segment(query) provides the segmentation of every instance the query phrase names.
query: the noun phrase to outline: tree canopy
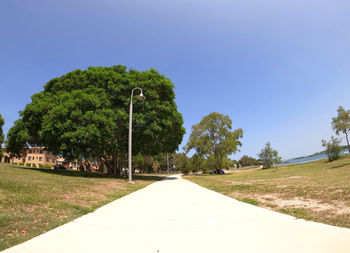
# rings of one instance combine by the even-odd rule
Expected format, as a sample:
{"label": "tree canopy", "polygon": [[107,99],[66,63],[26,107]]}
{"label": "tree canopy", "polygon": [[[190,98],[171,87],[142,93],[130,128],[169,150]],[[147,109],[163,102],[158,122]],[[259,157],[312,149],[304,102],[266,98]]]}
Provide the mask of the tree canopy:
{"label": "tree canopy", "polygon": [[242,156],[240,160],[237,162],[243,167],[257,165],[261,164],[260,163],[259,161],[252,157],[245,155],[243,156]]}
{"label": "tree canopy", "polygon": [[133,100],[133,152],[153,155],[163,152],[173,152],[177,150],[185,132],[182,115],[178,112],[175,102],[174,84],[167,78],[154,69],[146,71],[127,70],[125,66],[118,65],[111,67],[90,67],[86,70],[76,70],[51,80],[44,86],[44,90],[32,96],[32,100],[20,114],[21,118],[15,122],[14,127],[10,129],[8,136],[8,149],[16,154],[28,145],[35,146],[44,146],[55,154],[59,154],[70,160],[77,159],[99,159],[106,165],[110,172],[118,174],[127,154],[128,140],[128,128],[129,106],[131,95],[131,90],[136,87],[141,87],[146,97],[145,101]]}
{"label": "tree canopy", "polygon": [[272,148],[270,142],[267,142],[265,146],[258,155],[261,160],[264,169],[266,169],[272,167],[273,164],[277,164],[281,162],[281,157],[278,156],[278,151]]}
{"label": "tree canopy", "polygon": [[214,112],[202,118],[199,124],[192,126],[192,131],[189,139],[185,149],[188,153],[193,148],[199,156],[203,156],[207,158],[219,174],[223,166],[224,159],[229,155],[234,153],[238,151],[238,147],[243,144],[238,140],[243,137],[243,130],[240,128],[232,131],[232,122],[229,116]]}
{"label": "tree canopy", "polygon": [[341,106],[339,106],[337,110],[338,115],[337,116],[332,118],[332,127],[335,131],[338,136],[341,133],[345,134],[348,150],[350,154],[350,147],[349,140],[348,136],[350,132],[350,110],[346,110]]}
{"label": "tree canopy", "polygon": [[330,141],[322,140],[322,146],[324,147],[328,157],[329,162],[339,159],[340,153],[342,149],[341,145],[340,147],[341,140],[340,138],[336,138],[332,136]]}

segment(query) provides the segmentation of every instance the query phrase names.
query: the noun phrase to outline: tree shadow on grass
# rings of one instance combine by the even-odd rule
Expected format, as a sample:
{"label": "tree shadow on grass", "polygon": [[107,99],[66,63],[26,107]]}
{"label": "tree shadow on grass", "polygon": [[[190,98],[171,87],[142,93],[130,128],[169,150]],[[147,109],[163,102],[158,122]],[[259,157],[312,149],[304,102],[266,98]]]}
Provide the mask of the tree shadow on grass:
{"label": "tree shadow on grass", "polygon": [[[100,172],[85,172],[70,170],[56,170],[41,168],[22,167],[18,166],[10,166],[12,167],[20,169],[37,171],[45,173],[63,176],[75,177],[94,178],[110,178],[123,179],[127,180],[127,177],[123,176],[115,176]],[[135,180],[152,181],[158,181],[164,178],[164,176],[160,175],[144,175],[136,174],[138,175],[133,175],[133,179]]]}
{"label": "tree shadow on grass", "polygon": [[346,163],[344,164],[343,164],[335,166],[330,167],[330,169],[334,169],[339,168],[346,166],[349,166],[350,164],[350,163]]}

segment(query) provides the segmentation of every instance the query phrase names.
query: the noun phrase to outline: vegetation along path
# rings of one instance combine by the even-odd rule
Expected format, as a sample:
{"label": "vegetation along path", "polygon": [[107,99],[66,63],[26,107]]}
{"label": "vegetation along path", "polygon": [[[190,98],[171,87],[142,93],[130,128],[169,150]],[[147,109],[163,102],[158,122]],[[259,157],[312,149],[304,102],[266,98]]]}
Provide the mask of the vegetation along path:
{"label": "vegetation along path", "polygon": [[106,205],[93,212],[35,238],[25,243],[16,246],[5,251],[6,253],[25,252],[86,252],[159,252],[258,252],[347,252],[350,247],[350,229],[342,228],[306,221],[241,202],[231,198],[209,190],[183,179],[179,176],[169,176],[164,180],[154,183],[147,187]]}

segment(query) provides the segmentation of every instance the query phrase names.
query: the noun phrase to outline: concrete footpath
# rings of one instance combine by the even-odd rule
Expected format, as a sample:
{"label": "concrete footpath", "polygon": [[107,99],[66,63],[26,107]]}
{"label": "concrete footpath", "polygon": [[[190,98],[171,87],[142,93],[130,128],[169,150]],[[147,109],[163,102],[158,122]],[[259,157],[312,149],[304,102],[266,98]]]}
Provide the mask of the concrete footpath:
{"label": "concrete footpath", "polygon": [[177,176],[171,176],[163,180],[106,205],[91,213],[21,244],[4,251],[8,253],[47,253],[54,252],[61,253],[118,252],[123,253],[132,252],[136,253],[151,252],[197,253],[228,252],[232,253],[257,252],[274,252],[317,253],[326,252],[333,253],[350,252],[350,230],[306,221],[243,203],[201,187]]}

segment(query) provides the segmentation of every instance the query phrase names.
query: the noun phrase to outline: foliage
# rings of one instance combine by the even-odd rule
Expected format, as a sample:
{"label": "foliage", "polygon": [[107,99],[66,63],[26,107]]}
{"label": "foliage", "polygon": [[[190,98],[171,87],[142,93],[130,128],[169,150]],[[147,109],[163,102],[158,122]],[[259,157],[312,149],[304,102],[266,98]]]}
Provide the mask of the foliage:
{"label": "foliage", "polygon": [[177,153],[175,157],[175,164],[176,168],[182,172],[182,173],[186,175],[191,172],[190,166],[191,166],[189,159],[185,153]]}
{"label": "foliage", "polygon": [[203,171],[204,163],[204,158],[198,155],[199,154],[195,154],[189,159],[191,170],[192,172],[196,173],[200,171]]}
{"label": "foliage", "polygon": [[118,66],[109,67],[90,67],[86,70],[75,70],[61,77],[52,79],[44,86],[44,90],[32,96],[32,101],[20,114],[21,118],[17,120],[14,127],[10,129],[8,137],[8,147],[11,152],[18,154],[27,146],[44,146],[57,155],[61,155],[69,160],[84,158],[88,160],[96,159],[102,161],[107,168],[109,173],[119,174],[127,158],[129,118],[129,109],[131,90],[135,87],[141,87],[146,97],[146,101],[138,101],[134,98],[133,123],[133,152],[148,155],[153,155],[163,152],[175,152],[182,140],[185,130],[182,126],[183,122],[182,116],[177,110],[173,83],[163,75],[153,69],[142,72],[131,69],[127,71],[126,66]]}
{"label": "foliage", "polygon": [[238,151],[238,147],[242,145],[239,139],[243,137],[243,130],[239,128],[233,131],[232,130],[232,122],[229,116],[214,112],[204,117],[199,124],[192,126],[192,131],[189,139],[185,149],[188,153],[191,149],[195,150],[197,155],[206,157],[211,163],[217,172],[220,172],[223,167],[224,158]]}
{"label": "foliage", "polygon": [[341,145],[340,147],[341,140],[340,138],[336,138],[332,136],[330,141],[322,140],[322,146],[326,148],[326,152],[328,157],[329,162],[339,159],[339,156],[342,149]]}
{"label": "foliage", "polygon": [[244,155],[238,162],[242,167],[249,166],[259,165],[260,164],[258,160],[253,158],[254,157],[250,157],[246,155]]}
{"label": "foliage", "polygon": [[138,153],[137,155],[133,157],[132,165],[133,169],[137,169],[141,170],[145,169],[145,162],[144,158],[141,153]]}
{"label": "foliage", "polygon": [[153,173],[158,173],[160,168],[160,163],[156,160],[155,159],[152,165]]}
{"label": "foliage", "polygon": [[264,169],[270,168],[273,166],[271,165],[277,164],[281,162],[281,157],[278,156],[278,151],[273,149],[271,146],[270,142],[267,142],[265,146],[258,155],[261,160],[262,164]]}
{"label": "foliage", "polygon": [[25,152],[25,148],[30,137],[28,133],[28,130],[24,123],[22,119],[17,119],[19,120],[15,121],[14,126],[8,131],[7,136],[6,148],[12,157],[14,156],[21,157],[19,156],[24,156]]}
{"label": "foliage", "polygon": [[346,110],[341,106],[339,106],[337,110],[338,115],[337,116],[332,118],[332,127],[335,131],[338,136],[341,133],[345,134],[348,150],[350,154],[350,147],[349,140],[348,136],[350,132],[350,110]]}

